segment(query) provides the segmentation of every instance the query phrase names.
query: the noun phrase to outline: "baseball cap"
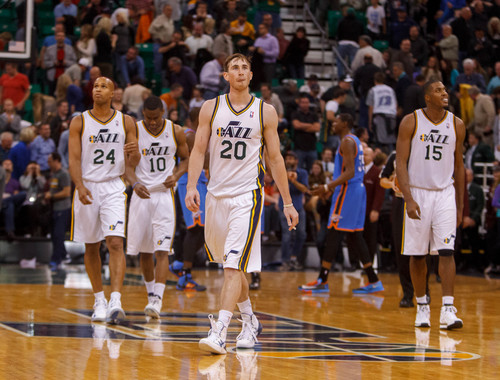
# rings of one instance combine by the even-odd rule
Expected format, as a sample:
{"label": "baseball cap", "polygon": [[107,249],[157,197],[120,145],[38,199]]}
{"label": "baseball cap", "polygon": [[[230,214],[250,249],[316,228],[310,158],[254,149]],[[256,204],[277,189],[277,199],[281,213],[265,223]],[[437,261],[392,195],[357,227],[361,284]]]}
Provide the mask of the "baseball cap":
{"label": "baseball cap", "polygon": [[340,78],[341,81],[348,82],[353,82],[353,78],[348,74],[344,75]]}
{"label": "baseball cap", "polygon": [[79,59],[78,64],[83,66],[88,67],[90,66],[90,60],[88,58],[82,57],[84,58],[80,58],[80,61]]}

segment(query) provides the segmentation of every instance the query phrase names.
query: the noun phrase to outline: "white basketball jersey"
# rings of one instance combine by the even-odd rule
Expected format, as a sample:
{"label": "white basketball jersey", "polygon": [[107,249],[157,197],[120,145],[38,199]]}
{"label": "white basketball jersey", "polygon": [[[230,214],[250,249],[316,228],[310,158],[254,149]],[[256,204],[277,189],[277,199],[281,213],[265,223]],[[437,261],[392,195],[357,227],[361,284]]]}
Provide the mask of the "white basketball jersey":
{"label": "white basketball jersey", "polygon": [[231,106],[228,95],[222,95],[217,98],[211,122],[211,133],[209,145],[210,161],[209,171],[210,177],[207,190],[216,197],[226,197],[238,195],[262,187],[264,173],[263,160],[263,121],[262,117],[263,103],[260,99],[253,97],[245,108],[237,112]]}
{"label": "white basketball jersey", "polygon": [[175,138],[174,125],[170,120],[164,120],[164,124],[162,130],[155,136],[147,129],[143,121],[137,122],[138,132],[138,141],[139,149],[142,157],[135,171],[139,182],[149,188],[155,185],[160,185],[165,181],[167,177],[171,175],[175,166],[175,156],[177,149],[177,143]]}
{"label": "white basketball jersey", "polygon": [[381,114],[396,115],[397,111],[397,102],[394,90],[390,87],[386,85],[376,85],[370,90],[373,91],[373,114]]}
{"label": "white basketball jersey", "polygon": [[115,111],[111,118],[104,122],[97,120],[91,113],[91,111],[86,111],[82,113],[82,150],[81,155],[82,177],[84,180],[94,182],[103,182],[118,178],[124,174],[125,167],[124,152],[124,145],[126,140],[126,136],[124,115],[120,111]]}
{"label": "white basketball jersey", "polygon": [[416,123],[414,135],[411,142],[411,150],[408,165],[409,180],[410,186],[430,190],[440,190],[445,188],[454,183],[453,179],[455,156],[456,141],[455,118],[451,112],[446,111],[445,115],[441,121],[435,124],[428,118],[423,109],[419,109],[414,112]]}

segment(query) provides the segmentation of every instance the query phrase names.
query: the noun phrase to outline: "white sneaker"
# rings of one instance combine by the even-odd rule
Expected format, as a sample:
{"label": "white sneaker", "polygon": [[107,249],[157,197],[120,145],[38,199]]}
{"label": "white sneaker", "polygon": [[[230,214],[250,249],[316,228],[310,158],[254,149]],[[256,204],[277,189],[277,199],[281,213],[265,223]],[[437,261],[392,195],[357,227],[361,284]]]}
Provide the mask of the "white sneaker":
{"label": "white sneaker", "polygon": [[262,332],[262,326],[254,314],[250,315],[241,313],[243,319],[239,320],[243,324],[241,332],[237,337],[236,348],[253,348],[258,341],[257,336]]}
{"label": "white sneaker", "polygon": [[121,301],[118,299],[111,299],[108,305],[108,308],[106,316],[106,322],[113,324],[117,324],[125,319],[125,313],[123,309],[122,308]]}
{"label": "white sneaker", "polygon": [[104,298],[102,299],[95,299],[95,302],[93,307],[94,311],[92,315],[91,320],[93,322],[105,322],[106,320],[107,309],[108,305],[106,299]]}
{"label": "white sneaker", "polygon": [[208,337],[204,338],[199,341],[199,346],[201,350],[209,352],[216,354],[226,354],[226,346],[225,342],[227,333],[227,329],[221,321],[216,322],[211,314],[208,317],[210,321],[211,325],[211,329],[209,330]]}
{"label": "white sneaker", "polygon": [[463,321],[456,316],[457,310],[454,306],[442,306],[441,310],[440,319],[440,328],[449,330],[453,329],[462,328],[463,326]]}
{"label": "white sneaker", "polygon": [[415,322],[415,327],[430,327],[430,308],[428,304],[417,304],[417,312]]}
{"label": "white sneaker", "polygon": [[146,316],[150,317],[154,319],[159,319],[162,306],[162,301],[160,297],[156,295],[155,295],[151,297],[148,297],[149,302],[147,306],[145,307],[144,311],[146,315]]}

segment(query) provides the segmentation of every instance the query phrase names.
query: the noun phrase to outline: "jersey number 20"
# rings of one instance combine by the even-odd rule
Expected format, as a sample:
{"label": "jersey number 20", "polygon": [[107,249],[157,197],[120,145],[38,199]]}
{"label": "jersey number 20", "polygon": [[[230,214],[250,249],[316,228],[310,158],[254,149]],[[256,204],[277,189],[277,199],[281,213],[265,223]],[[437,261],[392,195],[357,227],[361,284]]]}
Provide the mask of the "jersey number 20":
{"label": "jersey number 20", "polygon": [[247,146],[245,142],[241,141],[237,141],[234,145],[234,151],[233,148],[233,143],[228,140],[223,140],[221,144],[226,147],[220,152],[220,158],[227,159],[231,159],[233,155],[235,159],[239,160],[243,160],[246,156],[246,150]]}

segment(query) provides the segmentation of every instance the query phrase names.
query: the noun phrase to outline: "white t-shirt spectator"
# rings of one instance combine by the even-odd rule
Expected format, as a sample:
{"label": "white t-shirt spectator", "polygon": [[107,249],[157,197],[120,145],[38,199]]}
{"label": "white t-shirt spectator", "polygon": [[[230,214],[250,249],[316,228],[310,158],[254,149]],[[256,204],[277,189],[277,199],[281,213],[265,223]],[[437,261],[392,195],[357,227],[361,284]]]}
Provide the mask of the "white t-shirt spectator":
{"label": "white t-shirt spectator", "polygon": [[367,28],[370,31],[377,34],[381,32],[381,28],[383,24],[383,20],[385,17],[385,13],[384,9],[380,4],[375,9],[372,5],[367,8],[366,15],[368,21]]}
{"label": "white t-shirt spectator", "polygon": [[339,104],[338,102],[334,100],[331,100],[327,102],[325,108],[326,111],[331,111],[335,114],[337,113],[339,108]]}

